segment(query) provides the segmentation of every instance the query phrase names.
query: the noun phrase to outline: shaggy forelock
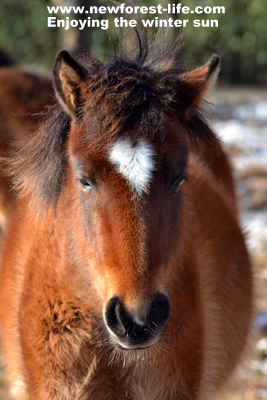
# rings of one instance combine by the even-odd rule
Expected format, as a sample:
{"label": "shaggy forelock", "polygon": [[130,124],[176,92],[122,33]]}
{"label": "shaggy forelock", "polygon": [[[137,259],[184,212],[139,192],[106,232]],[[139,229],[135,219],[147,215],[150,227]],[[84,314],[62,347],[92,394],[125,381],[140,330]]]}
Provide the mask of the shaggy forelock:
{"label": "shaggy forelock", "polygon": [[[124,61],[116,60],[113,65],[104,66],[102,70],[92,78],[92,80],[88,86],[89,98],[84,111],[84,122],[88,128],[84,130],[90,135],[90,141],[94,141],[94,143],[101,142],[103,146],[115,141],[120,136],[130,136],[134,140],[139,136],[153,138],[154,135],[162,136],[165,131],[165,113],[168,108],[160,99],[160,95],[153,82],[153,77],[152,73],[147,71],[128,70]],[[123,68],[118,67],[123,63]]]}
{"label": "shaggy forelock", "polygon": [[87,84],[87,90],[88,96],[83,113],[84,122],[87,126],[86,130],[95,144],[102,142],[102,145],[109,144],[121,136],[130,136],[133,141],[139,137],[164,140],[166,114],[172,111],[172,104],[176,95],[175,80],[178,74],[184,71],[177,61],[177,55],[179,51],[179,41],[170,49],[159,40],[150,45],[146,35],[139,43],[139,48],[130,55],[115,56],[107,62],[103,64],[92,58],[87,59],[83,64],[89,71],[89,78]]}

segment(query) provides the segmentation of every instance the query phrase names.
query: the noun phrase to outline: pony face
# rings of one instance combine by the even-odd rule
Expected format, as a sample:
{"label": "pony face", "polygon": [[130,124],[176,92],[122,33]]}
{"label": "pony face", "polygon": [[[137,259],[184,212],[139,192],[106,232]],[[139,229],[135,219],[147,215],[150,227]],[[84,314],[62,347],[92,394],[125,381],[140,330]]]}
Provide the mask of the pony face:
{"label": "pony face", "polygon": [[[156,342],[160,332],[168,321],[171,307],[167,291],[169,271],[173,253],[178,242],[182,211],[182,185],[187,179],[187,157],[189,145],[189,134],[181,123],[196,106],[211,76],[218,65],[218,57],[188,76],[181,75],[178,81],[162,72],[153,70],[147,66],[142,67],[132,61],[116,59],[105,65],[91,62],[91,70],[76,62],[65,52],[61,52],[57,58],[54,71],[56,88],[59,100],[72,119],[72,126],[69,136],[68,151],[74,192],[85,236],[81,239],[81,223],[74,236],[87,243],[86,249],[77,243],[76,252],[83,252],[81,265],[91,269],[95,289],[102,303],[103,320],[113,342],[124,349],[145,348]],[[177,84],[183,94],[177,100]],[[179,119],[172,110],[178,107]]]}
{"label": "pony face", "polygon": [[[62,217],[64,228],[64,256],[82,282],[94,290],[101,306],[102,317],[113,343],[124,348],[145,348],[156,342],[170,315],[171,306],[168,294],[170,285],[174,250],[178,246],[183,224],[184,193],[187,177],[187,158],[192,142],[196,145],[204,140],[216,140],[197,110],[204,92],[217,75],[220,58],[214,56],[202,67],[190,72],[178,68],[174,59],[156,60],[140,50],[139,55],[131,58],[116,57],[104,64],[94,59],[78,63],[65,51],[60,52],[56,60],[54,70],[54,86],[59,103],[51,117],[28,146],[29,154],[22,154],[24,173],[20,174],[18,185],[25,194],[30,194],[31,204],[41,213],[52,206]],[[22,167],[18,161],[14,168],[13,175]]]}
{"label": "pony face", "polygon": [[[125,348],[147,347],[154,343],[169,317],[170,307],[166,283],[171,267],[172,254],[177,245],[183,197],[182,191],[187,179],[187,171],[188,137],[179,122],[174,120],[166,121],[164,147],[161,140],[139,133],[120,135],[107,145],[95,149],[90,139],[90,127],[85,128],[85,123],[71,129],[68,148],[70,163],[70,171],[75,209],[78,210],[80,223],[73,226],[73,236],[76,252],[80,252],[81,264],[85,276],[91,271],[92,283],[102,303],[103,318],[113,341]],[[81,232],[87,245],[86,249],[80,247],[77,238],[81,239]]]}

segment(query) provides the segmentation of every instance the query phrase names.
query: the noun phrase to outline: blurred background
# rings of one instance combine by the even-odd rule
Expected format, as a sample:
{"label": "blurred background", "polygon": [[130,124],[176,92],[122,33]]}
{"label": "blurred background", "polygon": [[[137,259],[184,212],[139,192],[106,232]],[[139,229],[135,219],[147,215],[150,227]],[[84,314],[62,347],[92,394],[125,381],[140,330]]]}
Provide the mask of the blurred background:
{"label": "blurred background", "polygon": [[[259,311],[255,326],[255,343],[248,361],[240,370],[235,381],[231,386],[229,395],[223,397],[228,400],[252,400],[267,399],[267,7],[263,0],[234,0],[226,2],[221,0],[185,0],[182,4],[192,7],[199,6],[225,6],[225,14],[191,15],[172,15],[172,19],[183,19],[218,20],[218,27],[193,28],[191,22],[183,31],[183,46],[180,57],[191,67],[200,66],[208,60],[212,53],[220,54],[222,62],[218,86],[210,96],[210,112],[214,129],[222,140],[233,164],[241,213],[240,217],[247,235],[247,240],[255,266],[255,275],[257,279],[257,302]],[[89,1],[79,0],[64,1],[60,0],[0,0],[0,47],[4,52],[0,59],[2,63],[38,66],[51,70],[56,54],[61,48],[65,48],[73,54],[86,50],[93,55],[102,57],[111,53],[109,35],[116,38],[117,34],[111,23],[108,31],[97,28],[75,29],[47,28],[48,13],[47,6],[94,6],[112,4],[111,2],[98,0]],[[8,399],[3,364],[0,370],[0,400]],[[132,0],[130,4],[143,5],[155,5],[159,3],[166,7],[167,1]],[[112,19],[111,15],[93,15],[92,19]],[[173,38],[182,33],[178,28],[172,28],[170,34]],[[77,13],[73,18],[79,19]]]}
{"label": "blurred background", "polygon": [[[190,19],[187,28],[183,30],[184,42],[183,54],[185,59],[194,60],[195,63],[199,64],[210,57],[211,53],[218,53],[222,58],[222,69],[220,81],[232,84],[249,84],[258,85],[267,84],[267,8],[265,2],[260,0],[233,0],[228,2],[217,0],[185,0],[182,4],[193,8],[198,5],[203,6],[225,6],[225,14],[177,15],[169,15],[175,19]],[[108,35],[114,36],[114,31],[111,23],[108,32],[98,28],[92,28],[81,30],[73,28],[69,30],[54,28],[47,28],[47,17],[54,14],[48,14],[47,6],[69,6],[112,5],[112,1],[96,0],[0,0],[0,44],[13,58],[16,63],[42,65],[50,68],[53,64],[56,52],[62,47],[67,47],[69,51],[76,53],[82,50],[88,50],[94,54],[102,54],[109,51]],[[191,21],[196,18],[201,20],[212,19],[218,19],[218,27],[198,28],[192,28]],[[131,4],[142,5],[146,6],[160,4],[164,6],[169,2],[165,0],[131,0]],[[94,14],[91,19],[107,19],[108,15]],[[179,28],[172,28],[173,37],[180,32]],[[151,18],[153,15],[143,15],[144,18]],[[72,16],[78,19],[78,14]]]}

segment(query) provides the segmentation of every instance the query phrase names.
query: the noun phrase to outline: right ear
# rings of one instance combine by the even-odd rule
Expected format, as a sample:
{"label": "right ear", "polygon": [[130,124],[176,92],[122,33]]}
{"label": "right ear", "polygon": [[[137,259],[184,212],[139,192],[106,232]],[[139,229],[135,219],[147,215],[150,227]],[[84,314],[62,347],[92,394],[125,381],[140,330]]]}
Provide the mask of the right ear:
{"label": "right ear", "polygon": [[176,84],[177,90],[177,98],[178,104],[180,109],[182,109],[187,117],[193,112],[197,109],[203,100],[205,92],[207,92],[211,86],[215,83],[219,72],[220,66],[220,57],[214,54],[207,63],[201,67],[191,71],[182,74],[178,76]]}
{"label": "right ear", "polygon": [[89,75],[86,69],[71,57],[67,51],[63,50],[59,52],[59,53],[56,59],[54,67],[54,75],[55,89],[57,97],[65,110],[71,117],[78,119],[80,115],[81,111],[86,99],[86,82],[88,79]]}

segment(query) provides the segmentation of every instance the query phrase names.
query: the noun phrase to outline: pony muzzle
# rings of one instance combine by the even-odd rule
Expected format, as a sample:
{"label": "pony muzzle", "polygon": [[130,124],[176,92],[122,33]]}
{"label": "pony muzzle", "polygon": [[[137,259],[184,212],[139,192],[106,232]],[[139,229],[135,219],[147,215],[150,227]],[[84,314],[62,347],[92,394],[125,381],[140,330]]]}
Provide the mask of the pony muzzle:
{"label": "pony muzzle", "polygon": [[112,338],[115,339],[117,345],[124,349],[136,349],[149,347],[157,341],[159,334],[168,321],[170,314],[170,303],[169,299],[165,294],[157,292],[154,296],[145,315],[141,318],[137,318],[137,312],[131,311],[128,310],[119,297],[112,297],[107,304],[105,312],[105,322],[108,329],[111,333]]}

